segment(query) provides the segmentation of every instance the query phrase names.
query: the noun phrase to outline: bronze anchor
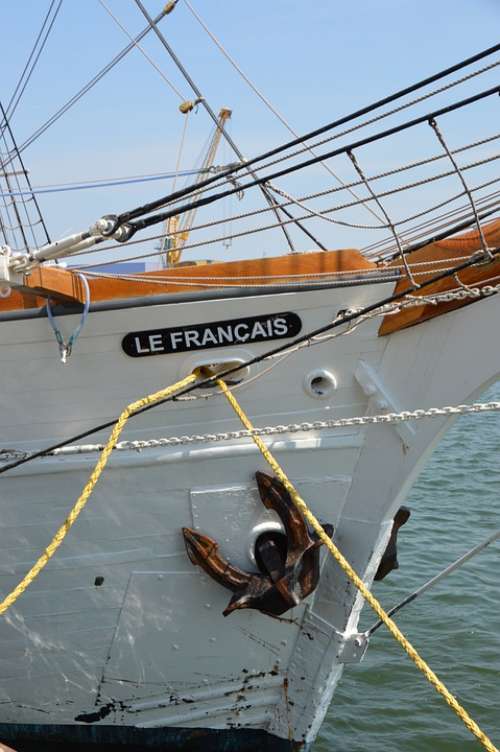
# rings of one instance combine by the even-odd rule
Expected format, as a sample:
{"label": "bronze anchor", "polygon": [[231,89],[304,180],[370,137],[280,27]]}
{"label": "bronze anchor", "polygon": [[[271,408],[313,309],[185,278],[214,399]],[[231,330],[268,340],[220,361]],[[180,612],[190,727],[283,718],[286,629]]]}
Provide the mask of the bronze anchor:
{"label": "bronze anchor", "polygon": [[[216,581],[234,593],[223,613],[225,617],[237,609],[255,609],[272,616],[279,616],[296,606],[316,588],[319,578],[319,550],[321,542],[315,534],[311,534],[302,516],[295,506],[287,490],[279,480],[261,472],[256,472],[256,478],[260,497],[265,507],[274,510],[282,521],[285,534],[277,536],[271,533],[261,535],[256,544],[256,559],[261,573],[246,572],[231,564],[219,553],[217,541],[189,528],[182,528],[188,555],[193,564],[200,566]],[[325,523],[324,529],[331,538],[334,527]]]}

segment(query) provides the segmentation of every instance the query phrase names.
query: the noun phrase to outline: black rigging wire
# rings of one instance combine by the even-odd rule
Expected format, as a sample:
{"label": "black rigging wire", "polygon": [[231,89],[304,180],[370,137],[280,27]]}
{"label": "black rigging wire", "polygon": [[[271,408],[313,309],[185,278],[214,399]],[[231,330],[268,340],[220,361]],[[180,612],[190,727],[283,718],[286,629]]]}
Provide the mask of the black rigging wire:
{"label": "black rigging wire", "polygon": [[[256,229],[249,229],[236,233],[231,234],[231,238],[237,238],[263,232],[268,230],[275,229],[278,225],[275,222]],[[220,236],[218,237],[189,244],[184,246],[184,250],[210,245],[224,240],[226,236]],[[156,251],[147,253],[121,259],[122,262],[135,261],[160,255],[160,251]],[[114,264],[116,260],[96,262],[77,267],[83,271],[97,267],[102,267]],[[486,212],[481,212],[480,219],[484,219],[497,213],[499,209],[496,202],[491,210]],[[161,239],[163,235],[159,235],[136,241],[131,241],[129,245],[140,244],[152,240]],[[472,219],[455,228],[456,231],[469,227],[476,221]],[[96,249],[83,250],[79,255],[83,255],[97,251]],[[108,247],[97,249],[101,251],[105,250],[115,250],[115,246],[106,246]],[[404,253],[411,253],[414,245],[410,245]],[[380,196],[390,195],[390,192],[379,194]],[[426,240],[425,243],[432,242]],[[454,174],[451,170],[450,175]]]}
{"label": "black rigging wire", "polygon": [[[61,117],[89,91],[117,64],[148,34],[151,29],[147,26],[105,66],[74,95],[47,120],[27,139],[19,146],[19,154],[27,148],[35,141],[52,125]],[[159,23],[169,12],[167,4],[159,14],[154,19],[155,23]],[[6,166],[11,162],[6,160],[5,164]]]}
{"label": "black rigging wire", "polygon": [[[371,181],[387,177],[420,167],[445,158],[446,154],[435,154],[429,158],[416,161],[370,176]],[[362,183],[361,179],[338,187],[334,187],[315,193],[300,197],[299,201],[301,202],[343,191],[347,188],[356,187]],[[380,193],[381,196],[389,195],[393,193],[413,188],[426,182],[431,182],[454,174],[454,169],[440,174],[431,176],[427,181],[412,183],[398,187],[392,191]],[[455,155],[480,146],[500,138],[500,133],[495,134],[453,150]],[[252,217],[269,211],[269,209],[258,209],[234,216],[235,221]],[[356,201],[323,210],[322,214],[325,214],[358,205],[361,200],[357,199]],[[78,255],[85,255],[115,249],[115,245],[108,245],[103,248],[96,247],[83,251]],[[211,222],[193,226],[191,232],[222,224],[226,220],[216,220]],[[462,166],[462,170],[469,169],[499,159],[499,154],[488,159]],[[150,240],[155,240],[161,237],[156,235],[134,241],[127,241],[124,245],[134,245],[144,243]],[[462,195],[462,193],[453,198],[432,206],[424,213],[437,209]],[[367,246],[362,250],[366,251],[385,243],[387,239],[383,239],[372,245]],[[474,191],[491,184],[491,181],[480,186],[473,187]],[[290,200],[280,205],[284,207],[291,205],[296,202]],[[395,223],[399,225],[412,219],[410,217]],[[276,225],[259,228],[263,230],[270,229]],[[307,214],[298,219],[307,218]],[[258,228],[252,232],[259,232]],[[189,244],[186,248],[193,247]],[[364,226],[359,229],[366,229]]]}
{"label": "black rigging wire", "polygon": [[[36,51],[37,47],[42,35],[56,1],[57,0],[51,0],[51,2],[35,41],[27,61],[17,83],[13,93],[5,109],[8,114],[11,107],[21,86],[32,59]],[[5,122],[3,119],[0,124],[0,128],[3,128]]]}
{"label": "black rigging wire", "polygon": [[[307,151],[318,148],[324,144],[342,137],[380,121],[390,116],[400,112],[442,92],[460,84],[489,70],[500,65],[500,60],[473,72],[444,86],[416,99],[400,105],[398,107],[371,118],[360,122],[353,126],[312,144],[267,162],[263,165],[259,166],[259,170],[265,169],[281,162],[287,161]],[[211,185],[194,191],[194,186],[190,186],[193,190],[188,191],[197,195],[204,194],[216,188],[222,187],[232,180],[231,178],[225,179],[219,175],[224,171],[220,168],[217,172],[220,179]],[[344,184],[332,189],[332,192],[352,188],[357,185],[362,185],[361,181]],[[230,168],[235,170],[236,164],[226,165],[224,172]],[[161,206],[174,202],[170,200]],[[280,206],[288,206],[286,202]],[[245,166],[240,164],[237,169]]]}
{"label": "black rigging wire", "polygon": [[[141,207],[145,209],[144,213],[157,209],[192,192],[206,187],[234,173],[278,154],[315,137],[373,111],[420,89],[499,51],[500,47],[499,43],[435,74],[351,113],[270,150],[245,161],[240,165],[233,165],[225,171],[198,183],[194,186],[189,186],[160,198]],[[129,212],[129,219],[139,216]],[[318,159],[325,160],[325,154]]]}
{"label": "black rigging wire", "polygon": [[[500,85],[493,87],[429,113],[415,118],[354,142],[308,159],[254,180],[199,199],[167,211],[152,215],[136,222],[129,221],[139,217],[165,204],[166,198],[159,199],[117,216],[113,233],[120,225],[124,225],[128,228],[125,240],[129,240],[135,232],[164,221],[172,216],[194,208],[204,206],[236,193],[271,181],[341,154],[347,154],[353,150],[380,140],[445,114],[449,113],[490,96],[500,93]],[[180,190],[168,198],[169,202],[183,194]],[[208,181],[201,181],[198,185],[203,186]]]}
{"label": "black rigging wire", "polygon": [[[17,245],[18,236],[20,236],[22,242],[22,246],[28,252],[29,245],[19,211],[19,207],[15,198],[11,195],[11,207],[16,219],[17,225],[12,228],[12,233]],[[0,176],[2,176],[9,192],[12,193],[12,189],[11,185],[9,172],[6,170],[4,161],[0,158]],[[7,149],[7,143],[4,130],[2,133],[2,139]],[[3,107],[0,102],[0,108],[3,114],[4,112]],[[24,203],[24,207],[26,211],[26,206]]]}
{"label": "black rigging wire", "polygon": [[[296,338],[292,341],[281,345],[246,361],[245,367],[250,367],[325,333],[351,322],[374,311],[383,306],[403,299],[416,289],[410,285],[405,290],[395,293],[352,313],[347,313],[342,317]],[[20,466],[30,461],[47,455],[56,450],[111,427],[115,425],[117,418],[115,418],[50,446],[9,463],[0,468],[0,474]],[[418,285],[420,290],[425,289],[435,283],[452,276],[476,264],[484,259],[484,254],[476,253],[465,261],[445,271],[439,273]],[[131,415],[130,419],[166,403],[174,401],[180,397],[200,388],[205,388],[213,386],[214,378],[210,377],[201,380],[173,395],[141,409]],[[238,364],[217,375],[217,379],[225,379],[240,370],[242,366]],[[491,257],[487,257],[486,263],[492,263],[492,259],[500,255],[500,248],[490,249]],[[453,228],[445,237],[454,234],[457,230]]]}
{"label": "black rigging wire", "polygon": [[[45,27],[50,17],[51,12],[56,0],[52,0],[48,11],[24,69],[17,84],[12,96],[7,105],[6,110],[7,117],[11,119],[15,112],[38,62],[62,5],[63,0],[60,0],[54,13],[37,53],[36,49]],[[36,51],[35,58],[28,73],[27,70]],[[5,119],[0,126],[3,129],[7,124]]]}
{"label": "black rigging wire", "polygon": [[[427,232],[433,227],[440,229],[461,216],[470,216],[470,202],[455,208],[411,226],[405,230],[401,230],[401,225],[413,220],[433,213],[437,209],[455,202],[464,196],[466,192],[462,191],[430,208],[398,222],[400,233],[406,242],[414,244],[418,239],[427,238]],[[395,250],[393,237],[389,236],[363,247],[359,251],[368,259],[386,260]],[[496,190],[476,200],[476,204],[488,208],[497,208],[500,212],[500,191]],[[485,188],[500,182],[500,176],[473,187],[471,191],[475,193]]]}
{"label": "black rigging wire", "polygon": [[[5,123],[5,128],[2,134],[4,138],[5,131],[7,131],[13,146],[14,158],[17,157],[23,173],[26,183],[31,194],[31,200],[32,200],[45,236],[46,243],[50,243],[50,236],[36,195],[33,191],[29,176],[21,156],[13,133],[10,125],[9,118],[0,101],[0,111]],[[4,175],[6,175],[5,168],[5,163],[2,163],[2,167],[4,171]],[[14,196],[11,201],[15,201]]]}
{"label": "black rigging wire", "polygon": [[352,125],[324,138],[302,147],[291,151],[284,156],[280,156],[274,159],[269,160],[259,169],[263,169],[294,158],[312,149],[316,149],[332,141],[343,137],[400,113],[404,110],[414,107],[426,100],[448,91],[496,67],[500,66],[500,58],[499,60],[461,77],[442,86],[418,97],[398,105],[381,113]]}
{"label": "black rigging wire", "polygon": [[[247,167],[242,153],[239,148],[225,128],[220,126],[216,114],[203,95],[201,91],[188,72],[164,36],[148,13],[141,0],[134,0],[137,6],[148,22],[159,40],[195,94],[197,98],[215,124],[216,128],[220,129],[221,133],[235,154],[243,165],[254,178],[257,179],[256,173]],[[290,219],[294,219],[292,214],[286,210],[282,210],[280,203],[275,196],[271,194],[268,187],[261,182],[259,186],[267,203],[273,210],[278,220],[280,219],[278,212],[280,209]],[[293,243],[287,229],[284,225],[280,225],[291,251],[295,251]],[[308,231],[306,231],[299,221],[295,221],[298,227],[306,233],[315,242],[324,250],[327,249]]]}
{"label": "black rigging wire", "polygon": [[[28,252],[30,246],[27,239],[24,225],[19,212],[18,203],[18,199],[12,196],[12,206],[18,222],[17,230],[22,237],[24,249]],[[23,194],[19,199],[19,203],[23,206],[26,222],[26,228],[31,229],[31,237],[36,248],[36,237],[27,206],[27,202],[26,198]],[[3,169],[3,178],[9,191],[12,191],[10,179],[13,176],[19,192],[21,187],[17,170],[15,170],[10,173]],[[7,140],[5,136],[5,129],[2,133],[1,138],[7,153],[8,147]],[[0,159],[0,169],[3,164]]]}

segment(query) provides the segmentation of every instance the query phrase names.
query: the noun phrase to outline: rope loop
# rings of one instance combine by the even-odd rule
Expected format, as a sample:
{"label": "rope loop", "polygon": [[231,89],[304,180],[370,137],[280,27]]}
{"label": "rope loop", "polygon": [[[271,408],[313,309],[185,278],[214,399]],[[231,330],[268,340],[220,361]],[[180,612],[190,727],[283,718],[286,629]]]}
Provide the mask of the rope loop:
{"label": "rope loop", "polygon": [[49,297],[46,305],[47,315],[55,336],[59,349],[61,363],[66,364],[67,360],[71,356],[74,345],[82,330],[88,315],[90,304],[90,291],[87,279],[83,273],[77,271],[77,275],[81,280],[85,293],[85,300],[79,323],[66,342],[56,322],[51,306],[51,300]]}
{"label": "rope loop", "polygon": [[492,742],[428,665],[390,617],[325,531],[320,523],[289,479],[284,471],[264,442],[256,432],[252,423],[223,379],[219,379],[218,384],[236,414],[250,434],[257,447],[278,478],[289,493],[293,502],[347,576],[389,630],[392,635],[400,644],[417,667],[463,722],[466,727],[476,738],[488,752],[499,752]]}

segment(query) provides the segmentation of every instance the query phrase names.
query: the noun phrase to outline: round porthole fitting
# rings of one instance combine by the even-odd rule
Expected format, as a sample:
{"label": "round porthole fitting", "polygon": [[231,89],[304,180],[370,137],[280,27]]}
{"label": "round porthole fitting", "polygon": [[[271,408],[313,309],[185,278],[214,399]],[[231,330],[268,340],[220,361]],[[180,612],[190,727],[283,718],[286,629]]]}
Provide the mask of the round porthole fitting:
{"label": "round porthole fitting", "polygon": [[325,399],[331,396],[337,387],[337,382],[335,376],[329,371],[325,369],[317,369],[305,375],[304,384],[305,391],[311,396],[317,399]]}

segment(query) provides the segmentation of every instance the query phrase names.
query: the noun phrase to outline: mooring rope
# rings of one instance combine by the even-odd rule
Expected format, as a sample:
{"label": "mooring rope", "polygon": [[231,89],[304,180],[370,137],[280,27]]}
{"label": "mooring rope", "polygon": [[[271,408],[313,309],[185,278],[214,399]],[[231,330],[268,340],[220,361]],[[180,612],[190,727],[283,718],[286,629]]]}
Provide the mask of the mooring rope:
{"label": "mooring rope", "polygon": [[86,505],[92,493],[127,422],[132,415],[142,409],[154,403],[171,395],[196,381],[198,375],[194,373],[172,385],[147,396],[128,405],[122,412],[116,422],[105,446],[87,482],[69,514],[45,550],[18,585],[3,600],[0,604],[0,615],[4,614],[20,597],[45,567],[60,546],[72,526]]}
{"label": "mooring rope", "polygon": [[463,722],[468,729],[478,740],[488,752],[499,752],[496,747],[428,665],[390,617],[325,531],[320,523],[299,494],[287,476],[262,439],[256,434],[252,423],[224,380],[218,378],[217,383],[242,423],[247,430],[266,461],[289,493],[294,504],[308,522],[344,572],[375,612],[417,667]]}

